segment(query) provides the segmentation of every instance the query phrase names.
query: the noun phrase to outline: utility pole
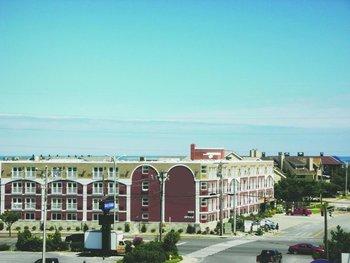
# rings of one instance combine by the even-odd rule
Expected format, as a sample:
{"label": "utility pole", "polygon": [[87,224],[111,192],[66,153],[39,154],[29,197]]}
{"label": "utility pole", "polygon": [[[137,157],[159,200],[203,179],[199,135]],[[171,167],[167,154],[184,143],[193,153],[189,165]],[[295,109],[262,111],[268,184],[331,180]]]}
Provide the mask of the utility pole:
{"label": "utility pole", "polygon": [[233,233],[236,234],[236,194],[237,196],[236,185],[237,183],[236,179],[233,179],[234,184],[233,203]]}
{"label": "utility pole", "polygon": [[327,258],[328,259],[329,259],[329,255],[328,242],[328,229],[327,214],[328,210],[327,212],[327,203],[325,202],[323,206],[324,212],[323,210],[324,214],[324,242],[325,250]]}
{"label": "utility pole", "polygon": [[159,229],[159,242],[163,241],[162,240],[162,233],[163,215],[163,192],[164,182],[166,175],[166,173],[162,171],[161,171],[158,176],[158,178],[160,181],[160,212]]}
{"label": "utility pole", "polygon": [[217,176],[220,179],[219,184],[219,207],[220,211],[219,215],[220,225],[220,236],[224,235],[223,234],[223,182],[222,167],[222,163],[221,161],[218,165]]}
{"label": "utility pole", "polygon": [[348,190],[348,162],[346,162],[345,169],[346,169],[345,174],[345,196],[347,196]]}
{"label": "utility pole", "polygon": [[46,230],[47,212],[47,192],[48,182],[47,184],[48,178],[48,168],[46,165],[45,170],[44,187],[44,209],[43,218],[43,240],[42,257],[42,262],[46,262]]}
{"label": "utility pole", "polygon": [[[116,162],[114,155],[112,158],[113,164],[114,181],[114,188],[113,186],[114,192],[114,201],[113,218],[113,228],[115,231],[116,214],[116,210],[117,210],[116,206],[117,198],[117,179]],[[119,211],[119,207],[118,205],[118,209]]]}

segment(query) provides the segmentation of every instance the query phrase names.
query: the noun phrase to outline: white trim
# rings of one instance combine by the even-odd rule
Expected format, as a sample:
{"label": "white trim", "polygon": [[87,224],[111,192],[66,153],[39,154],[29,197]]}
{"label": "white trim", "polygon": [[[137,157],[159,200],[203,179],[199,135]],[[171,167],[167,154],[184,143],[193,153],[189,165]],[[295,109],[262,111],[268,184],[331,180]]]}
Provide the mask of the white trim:
{"label": "white trim", "polygon": [[82,203],[83,207],[83,220],[81,221],[85,221],[83,222],[87,221],[87,185],[83,185],[83,205]]}
{"label": "white trim", "polygon": [[131,221],[131,185],[127,184],[129,185],[126,185],[126,221],[129,222]]}
{"label": "white trim", "polygon": [[200,181],[195,181],[195,223],[200,223],[200,215],[199,217],[200,211],[200,196],[199,198],[200,194]]}
{"label": "white trim", "polygon": [[[141,164],[135,167],[130,174],[130,179],[132,182],[132,178],[133,176],[135,171],[136,171],[140,166],[142,170],[142,166],[148,166],[154,169],[155,170],[157,175],[159,174],[159,172],[154,166],[149,164],[150,163],[144,163],[142,164]],[[141,172],[142,174],[142,171]]]}

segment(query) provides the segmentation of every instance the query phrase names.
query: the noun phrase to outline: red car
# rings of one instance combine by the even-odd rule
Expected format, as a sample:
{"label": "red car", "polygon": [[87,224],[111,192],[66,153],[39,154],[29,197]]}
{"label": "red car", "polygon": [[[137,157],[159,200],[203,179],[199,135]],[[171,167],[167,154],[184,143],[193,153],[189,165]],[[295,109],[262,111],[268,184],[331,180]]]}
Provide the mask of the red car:
{"label": "red car", "polygon": [[292,254],[298,254],[311,255],[314,253],[323,254],[324,252],[324,248],[320,246],[316,246],[312,244],[306,243],[301,243],[289,247],[288,252]]}
{"label": "red car", "polygon": [[312,211],[310,209],[304,208],[295,208],[292,212],[291,210],[287,212],[287,215],[301,215],[308,216],[312,214]]}

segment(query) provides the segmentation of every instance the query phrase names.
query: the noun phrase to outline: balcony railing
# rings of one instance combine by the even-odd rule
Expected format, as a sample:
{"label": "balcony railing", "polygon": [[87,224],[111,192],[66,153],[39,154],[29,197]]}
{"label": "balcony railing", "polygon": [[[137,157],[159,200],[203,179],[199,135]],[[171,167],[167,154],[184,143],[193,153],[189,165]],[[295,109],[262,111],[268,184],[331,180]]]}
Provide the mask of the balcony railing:
{"label": "balcony railing", "polygon": [[77,204],[75,203],[71,204],[73,203],[67,203],[67,210],[77,210]]}
{"label": "balcony railing", "polygon": [[103,195],[101,194],[103,194],[103,190],[101,189],[93,189],[93,194]]}
{"label": "balcony railing", "polygon": [[99,208],[99,204],[98,203],[94,203],[93,206],[93,210],[99,211],[100,209]]}
{"label": "balcony railing", "polygon": [[13,203],[12,206],[12,210],[21,210],[22,208],[22,203]]}
{"label": "balcony railing", "polygon": [[35,172],[33,171],[26,171],[25,176],[27,178],[35,178],[36,176]]}
{"label": "balcony railing", "polygon": [[60,203],[52,203],[51,210],[62,210],[62,204]]}
{"label": "balcony railing", "polygon": [[12,194],[22,194],[22,187],[15,187],[13,188],[12,189]]}
{"label": "balcony railing", "polygon": [[25,209],[31,209],[31,210],[36,208],[36,204],[34,203],[25,203]]}
{"label": "balcony railing", "polygon": [[103,179],[103,176],[101,172],[93,172],[93,179],[97,180],[102,179]]}
{"label": "balcony railing", "polygon": [[22,172],[18,171],[12,171],[12,178],[17,179],[17,178],[21,178],[22,176]]}
{"label": "balcony railing", "polygon": [[77,179],[77,172],[75,171],[67,171],[67,178],[70,179]]}
{"label": "balcony railing", "polygon": [[76,194],[77,192],[77,187],[73,187],[75,188],[67,188],[67,194]]}
{"label": "balcony railing", "polygon": [[26,187],[25,189],[25,193],[28,194],[35,194],[35,189],[36,191],[35,187]]}
{"label": "balcony railing", "polygon": [[52,188],[52,194],[62,194],[62,188],[61,187],[59,188]]}

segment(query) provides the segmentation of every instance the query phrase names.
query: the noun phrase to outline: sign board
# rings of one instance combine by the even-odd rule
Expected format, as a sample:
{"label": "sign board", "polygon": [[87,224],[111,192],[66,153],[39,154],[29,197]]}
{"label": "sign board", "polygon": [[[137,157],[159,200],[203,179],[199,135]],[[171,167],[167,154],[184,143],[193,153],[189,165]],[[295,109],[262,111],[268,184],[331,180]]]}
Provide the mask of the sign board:
{"label": "sign board", "polygon": [[114,215],[108,215],[100,214],[99,217],[99,225],[110,225],[114,223],[113,216]]}
{"label": "sign board", "polygon": [[113,201],[112,202],[108,201],[109,202],[105,202],[104,205],[103,210],[109,210],[114,209],[115,205]]}

